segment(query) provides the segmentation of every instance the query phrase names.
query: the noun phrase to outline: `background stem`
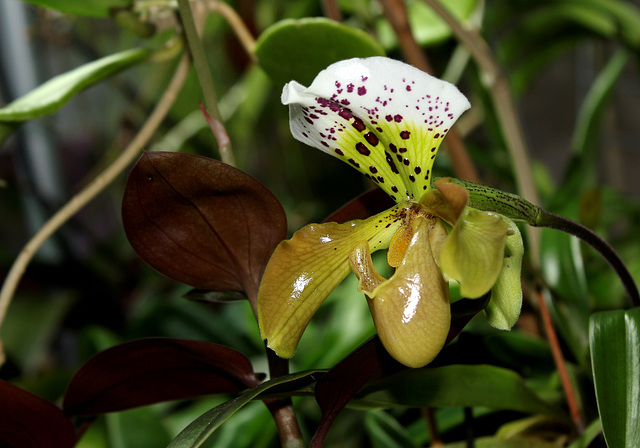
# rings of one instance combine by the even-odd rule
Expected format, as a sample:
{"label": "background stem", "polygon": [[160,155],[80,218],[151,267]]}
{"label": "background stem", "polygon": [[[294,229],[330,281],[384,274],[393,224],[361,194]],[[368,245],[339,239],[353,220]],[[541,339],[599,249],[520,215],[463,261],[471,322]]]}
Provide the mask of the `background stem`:
{"label": "background stem", "polygon": [[[102,191],[123,171],[128,167],[155,132],[171,108],[187,76],[190,67],[189,58],[184,54],[167,88],[153,111],[138,133],[117,159],[45,223],[41,229],[33,236],[22,250],[14,262],[10,270],[0,293],[0,328],[10,303],[18,284],[30,261],[45,241],[66,222]],[[5,357],[0,340],[0,366],[4,363]]]}
{"label": "background stem", "polygon": [[[178,4],[182,22],[187,40],[188,46],[192,56],[198,79],[202,89],[205,108],[208,114],[211,119],[210,126],[218,145],[221,161],[230,165],[234,166],[235,162],[230,140],[223,124],[223,120],[219,108],[216,94],[206,56],[194,19],[189,2],[189,0],[178,0]],[[202,14],[201,19],[203,24],[207,14]]]}

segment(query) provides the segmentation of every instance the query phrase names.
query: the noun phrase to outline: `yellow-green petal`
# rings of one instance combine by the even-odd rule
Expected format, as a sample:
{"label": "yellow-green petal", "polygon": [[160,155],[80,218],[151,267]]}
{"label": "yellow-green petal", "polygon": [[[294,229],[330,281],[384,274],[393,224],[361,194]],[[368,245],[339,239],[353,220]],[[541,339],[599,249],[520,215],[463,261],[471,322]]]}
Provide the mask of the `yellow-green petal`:
{"label": "yellow-green petal", "polygon": [[498,329],[505,330],[511,329],[516,322],[520,314],[523,296],[521,282],[521,269],[524,250],[522,238],[518,228],[513,221],[507,218],[502,218],[509,224],[509,234],[506,239],[503,263],[502,269],[491,291],[491,298],[488,305],[484,310],[485,316],[489,324]]}
{"label": "yellow-green petal", "polygon": [[282,357],[289,357],[293,355],[304,330],[313,315],[332,290],[349,274],[349,253],[356,243],[365,240],[371,251],[386,248],[395,232],[404,222],[406,205],[401,204],[366,220],[356,220],[341,224],[333,223],[311,224],[296,232],[290,240],[283,241],[276,249],[269,262],[262,279],[258,295],[258,317],[262,338],[267,340],[267,345]]}
{"label": "yellow-green petal", "polygon": [[365,241],[356,246],[351,253],[351,266],[359,279],[359,290],[366,294],[378,335],[385,348],[396,360],[409,367],[421,367],[431,362],[441,350],[445,343],[449,331],[451,318],[448,286],[435,262],[429,238],[430,232],[440,233],[437,228],[444,226],[438,218],[429,219],[419,216],[412,221],[412,237],[403,260],[392,277],[388,280],[378,274],[373,266],[369,249]]}
{"label": "yellow-green petal", "polygon": [[503,264],[505,242],[509,227],[501,215],[467,208],[450,233],[442,248],[440,256],[440,265],[444,274],[448,277],[457,281],[460,285],[462,297],[477,298],[488,292],[494,285],[502,268]]}

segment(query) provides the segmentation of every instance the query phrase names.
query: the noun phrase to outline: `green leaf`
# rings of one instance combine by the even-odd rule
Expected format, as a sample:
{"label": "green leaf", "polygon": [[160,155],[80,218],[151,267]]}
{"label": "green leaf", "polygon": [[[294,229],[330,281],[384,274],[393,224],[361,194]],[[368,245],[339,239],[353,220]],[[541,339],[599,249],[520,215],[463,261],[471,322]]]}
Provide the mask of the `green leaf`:
{"label": "green leaf", "polygon": [[109,17],[113,10],[118,9],[128,8],[132,6],[133,0],[23,0],[32,4],[57,10],[69,14],[96,17]]}
{"label": "green leaf", "polygon": [[640,326],[640,307],[627,311],[619,310],[602,312],[593,315],[590,320],[590,344],[595,388],[598,407],[604,435],[609,448],[637,447],[640,440],[640,402],[638,398],[640,394]]}
{"label": "green leaf", "polygon": [[17,99],[0,110],[0,122],[20,122],[36,118],[56,112],[78,92],[120,71],[146,59],[151,53],[150,49],[136,48],[114,54],[84,65],[64,74],[59,75],[44,83],[25,95]]}
{"label": "green leaf", "polygon": [[[557,443],[553,443],[521,438],[507,439],[502,439],[494,437],[478,438],[474,442],[474,446],[477,448],[553,448],[558,446]],[[468,446],[467,442],[458,442],[449,444],[442,445],[442,448],[465,448]]]}
{"label": "green leaf", "polygon": [[269,381],[253,389],[249,390],[235,398],[216,407],[207,412],[194,421],[188,426],[169,444],[168,448],[195,448],[200,446],[229,418],[239,410],[263,392],[281,385],[299,385],[300,381],[315,381],[314,375],[325,371],[319,371],[305,371],[280,377]]}
{"label": "green leaf", "polygon": [[167,429],[162,423],[157,411],[151,408],[140,408],[127,411],[107,414],[106,419],[106,425],[107,435],[110,447],[135,448],[158,447],[166,446],[170,442],[171,438]]}
{"label": "green leaf", "polygon": [[379,44],[365,32],[331,20],[322,18],[307,18],[298,20],[289,19],[278,22],[270,27],[262,33],[256,44],[255,53],[261,66],[269,75],[279,87],[294,79],[304,85],[309,85],[318,73],[331,64],[340,60],[358,57],[384,56],[385,52]]}
{"label": "green leaf", "polygon": [[421,407],[425,406],[436,407],[462,406],[466,407],[481,406],[493,409],[504,409],[536,414],[557,415],[559,411],[544,402],[528,389],[520,376],[509,370],[487,365],[450,365],[442,367],[403,370],[365,388],[360,394],[358,402],[370,406],[391,407]]}

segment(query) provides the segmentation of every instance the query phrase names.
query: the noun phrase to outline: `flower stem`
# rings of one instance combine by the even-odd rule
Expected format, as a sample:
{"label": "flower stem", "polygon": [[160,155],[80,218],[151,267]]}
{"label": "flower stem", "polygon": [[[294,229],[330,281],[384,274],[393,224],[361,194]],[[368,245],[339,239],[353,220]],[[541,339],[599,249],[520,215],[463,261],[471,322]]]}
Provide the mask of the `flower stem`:
{"label": "flower stem", "polygon": [[[223,120],[219,108],[216,94],[204,49],[200,39],[192,11],[188,0],[178,0],[178,4],[182,22],[186,36],[189,49],[191,53],[199,82],[201,86],[206,110],[211,119],[210,125],[215,138],[217,142],[221,160],[225,163],[234,166],[235,162],[229,137],[223,124]],[[202,21],[207,16],[202,14]]]}
{"label": "flower stem", "polygon": [[632,276],[619,256],[608,243],[607,243],[595,233],[586,227],[569,219],[541,209],[541,212],[536,225],[540,227],[545,227],[563,231],[579,238],[591,246],[603,256],[615,271],[623,284],[632,307],[636,307],[640,306],[640,294]]}

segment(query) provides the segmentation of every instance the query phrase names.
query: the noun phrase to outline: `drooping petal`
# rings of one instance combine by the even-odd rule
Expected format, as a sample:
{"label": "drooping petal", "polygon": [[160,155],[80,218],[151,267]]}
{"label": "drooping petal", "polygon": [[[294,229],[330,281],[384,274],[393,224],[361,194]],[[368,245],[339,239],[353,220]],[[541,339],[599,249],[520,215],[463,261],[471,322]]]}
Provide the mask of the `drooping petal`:
{"label": "drooping petal", "polygon": [[283,241],[276,249],[271,258],[264,273],[258,295],[258,317],[262,338],[267,340],[267,344],[281,357],[289,357],[293,356],[299,340],[310,319],[328,295],[349,274],[349,254],[353,246],[360,241],[365,241],[371,251],[386,248],[395,232],[404,223],[406,212],[406,205],[399,205],[365,220],[356,220],[341,224],[334,223],[314,224],[309,225],[296,232],[290,240]]}
{"label": "drooping petal", "polygon": [[522,238],[518,228],[513,221],[507,218],[502,218],[509,224],[509,229],[505,244],[505,252],[502,269],[491,291],[491,298],[484,312],[489,324],[498,329],[509,330],[516,322],[520,314],[523,296],[521,282],[521,269],[524,250]]}
{"label": "drooping petal", "polygon": [[407,64],[383,57],[374,57],[363,59],[350,59],[333,64],[319,74],[308,89],[294,81],[284,86],[281,103],[290,106],[290,125],[293,136],[300,141],[330,154],[352,165],[375,182],[397,202],[409,199],[419,199],[429,187],[433,161],[442,140],[455,121],[471,105],[454,85],[431,76]]}
{"label": "drooping petal", "polygon": [[440,265],[443,273],[450,278],[459,282],[462,296],[468,298],[477,298],[488,292],[493,286],[503,266],[504,249],[509,227],[501,215],[480,211],[467,207],[464,212],[451,231],[442,248],[440,256]]}
{"label": "drooping petal", "polygon": [[433,256],[429,235],[431,231],[438,233],[437,227],[444,227],[441,221],[436,218],[428,220],[420,216],[411,221],[412,238],[403,261],[389,281],[378,274],[373,266],[369,249],[365,241],[353,248],[350,259],[351,266],[359,279],[359,290],[367,295],[370,308],[378,334],[387,351],[398,361],[410,367],[421,367],[432,361],[442,349],[446,340],[451,320],[448,284],[444,280]]}

